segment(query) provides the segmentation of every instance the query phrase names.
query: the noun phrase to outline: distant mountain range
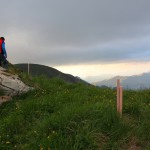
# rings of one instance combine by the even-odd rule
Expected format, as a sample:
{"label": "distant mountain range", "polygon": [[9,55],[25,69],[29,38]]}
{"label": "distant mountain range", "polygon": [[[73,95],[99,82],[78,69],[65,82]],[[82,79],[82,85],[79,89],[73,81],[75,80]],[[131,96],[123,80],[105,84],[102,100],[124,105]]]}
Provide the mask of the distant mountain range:
{"label": "distant mountain range", "polygon": [[117,79],[120,79],[121,81],[121,85],[122,85],[124,89],[132,89],[136,90],[141,89],[146,89],[150,88],[150,72],[146,73],[144,73],[139,75],[129,76],[116,76],[110,79],[106,80],[105,80],[98,82],[92,83],[95,85],[100,87],[104,87],[104,86],[113,88],[116,87],[116,83]]}
{"label": "distant mountain range", "polygon": [[[76,83],[80,82],[87,83],[87,82],[83,80],[78,77],[74,77],[73,75],[63,73],[59,71],[58,70],[51,67],[46,66],[37,64],[30,64],[29,67],[30,68],[29,73],[33,76],[37,76],[44,75],[50,78],[58,78],[62,79],[67,82],[72,83]],[[28,72],[28,64],[15,64],[14,66],[18,68],[19,69],[24,72]]]}

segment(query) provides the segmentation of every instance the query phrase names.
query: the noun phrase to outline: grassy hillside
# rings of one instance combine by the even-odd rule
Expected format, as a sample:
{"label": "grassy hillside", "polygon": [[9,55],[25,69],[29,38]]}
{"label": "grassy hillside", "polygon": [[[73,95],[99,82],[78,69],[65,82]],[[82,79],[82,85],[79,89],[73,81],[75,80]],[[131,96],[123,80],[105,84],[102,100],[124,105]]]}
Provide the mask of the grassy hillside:
{"label": "grassy hillside", "polygon": [[134,150],[139,150],[141,149],[150,150],[150,90],[142,91],[124,91],[124,98],[123,119],[119,118],[116,112],[116,91],[109,89],[101,89],[81,83],[75,84],[70,84],[58,79],[49,79],[42,77],[32,78],[32,81],[36,88],[36,90],[18,97],[14,97],[14,100],[6,103],[0,106],[0,149],[3,150],[99,150],[103,149]]}
{"label": "grassy hillside", "polygon": [[[43,75],[49,77],[49,78],[53,78],[56,77],[61,79],[67,82],[72,83],[84,82],[84,83],[86,82],[82,80],[77,77],[75,77],[72,75],[63,73],[54,68],[42,65],[36,64],[31,64],[29,65],[30,71],[30,75],[35,76],[39,76]],[[22,71],[27,73],[28,71],[28,64],[15,64],[15,67],[19,68]]]}

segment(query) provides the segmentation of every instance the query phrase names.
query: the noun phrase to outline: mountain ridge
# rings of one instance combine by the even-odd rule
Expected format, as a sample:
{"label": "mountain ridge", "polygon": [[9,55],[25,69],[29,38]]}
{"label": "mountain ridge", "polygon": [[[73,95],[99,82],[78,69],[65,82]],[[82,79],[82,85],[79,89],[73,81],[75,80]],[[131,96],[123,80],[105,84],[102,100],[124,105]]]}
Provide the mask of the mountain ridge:
{"label": "mountain ridge", "polygon": [[[70,74],[66,74],[52,67],[47,66],[38,64],[29,64],[30,71],[29,73],[33,76],[37,76],[44,75],[50,78],[58,78],[62,79],[67,82],[72,83],[77,83],[81,82],[89,84],[87,82],[83,80],[78,77],[76,77]],[[26,63],[22,63],[18,64],[14,64],[14,66],[22,71],[27,73],[28,71],[28,64]]]}
{"label": "mountain ridge", "polygon": [[99,82],[95,82],[94,85],[98,86],[102,87],[100,86],[105,86],[113,88],[116,87],[116,83],[117,79],[120,79],[121,81],[121,83],[124,89],[131,89],[135,90],[142,89],[149,89],[150,87],[150,82],[147,81],[150,81],[150,72],[146,72],[148,73],[143,73],[138,75],[128,76],[116,76],[107,80],[104,80]]}

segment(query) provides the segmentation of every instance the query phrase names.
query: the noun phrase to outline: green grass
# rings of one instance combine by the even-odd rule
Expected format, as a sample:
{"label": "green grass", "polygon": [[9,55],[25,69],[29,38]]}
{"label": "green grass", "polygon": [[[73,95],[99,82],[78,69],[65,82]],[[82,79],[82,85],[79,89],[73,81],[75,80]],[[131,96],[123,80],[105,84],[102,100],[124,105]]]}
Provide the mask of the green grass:
{"label": "green grass", "polygon": [[36,85],[36,90],[20,96],[14,97],[13,101],[3,104],[0,108],[0,149],[5,150],[78,150],[91,150],[112,149],[125,150],[133,146],[137,148],[146,149],[146,150],[150,149],[150,90],[140,91],[124,91],[123,117],[121,119],[116,112],[116,91],[111,89],[101,89],[91,86],[79,83],[80,84],[70,84],[58,79],[48,79],[44,77],[32,78],[32,84]]}

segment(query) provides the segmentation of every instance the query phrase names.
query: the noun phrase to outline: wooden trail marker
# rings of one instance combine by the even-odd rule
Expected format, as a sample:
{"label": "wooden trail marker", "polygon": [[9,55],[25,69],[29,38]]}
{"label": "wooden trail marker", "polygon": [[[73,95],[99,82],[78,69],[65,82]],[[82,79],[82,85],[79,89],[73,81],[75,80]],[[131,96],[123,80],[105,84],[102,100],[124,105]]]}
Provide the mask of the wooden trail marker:
{"label": "wooden trail marker", "polygon": [[30,67],[28,62],[28,76],[30,72]]}
{"label": "wooden trail marker", "polygon": [[117,111],[120,115],[121,118],[122,116],[122,111],[123,101],[122,103],[123,99],[123,89],[121,85],[120,87],[120,79],[118,79],[117,82]]}

